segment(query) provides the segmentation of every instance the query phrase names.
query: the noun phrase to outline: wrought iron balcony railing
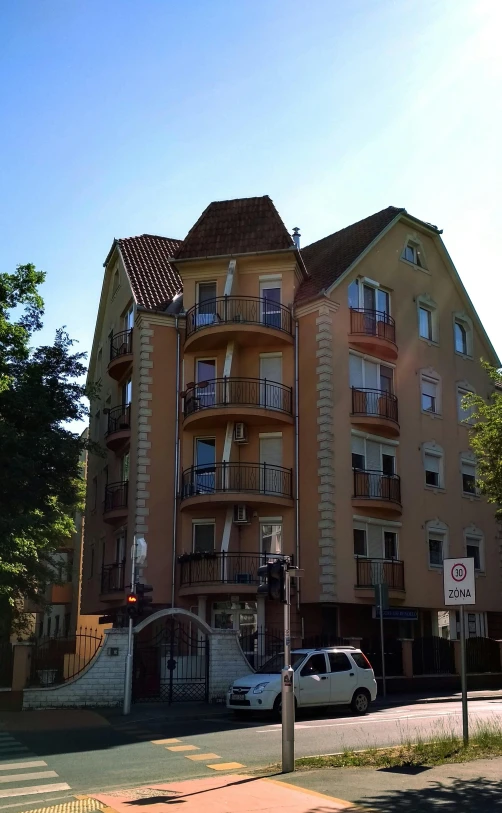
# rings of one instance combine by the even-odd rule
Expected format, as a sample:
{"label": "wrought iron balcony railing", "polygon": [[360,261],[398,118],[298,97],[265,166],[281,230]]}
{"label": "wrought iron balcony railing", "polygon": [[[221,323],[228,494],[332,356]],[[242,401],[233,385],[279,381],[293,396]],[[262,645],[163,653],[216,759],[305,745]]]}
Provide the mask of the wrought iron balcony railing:
{"label": "wrought iron balcony railing", "polygon": [[401,500],[400,485],[400,477],[395,474],[390,475],[380,471],[353,469],[353,496],[356,498],[361,498],[394,502],[400,504]]}
{"label": "wrought iron balcony railing", "polygon": [[104,512],[105,513],[121,508],[126,508],[128,505],[128,481],[122,481],[108,484],[105,489]]}
{"label": "wrought iron balcony railing", "polygon": [[276,410],[292,415],[292,389],[276,382],[265,379],[251,378],[225,377],[200,382],[187,388],[185,395],[185,403],[184,416],[188,417],[198,411],[207,409],[236,406]]}
{"label": "wrought iron balcony railing", "polygon": [[101,576],[101,593],[104,594],[115,592],[120,592],[124,590],[125,580],[125,572],[126,562],[125,560],[117,562],[103,566]]}
{"label": "wrought iron balcony railing", "polygon": [[352,416],[378,417],[385,418],[398,423],[398,404],[397,397],[393,394],[385,391],[374,389],[352,387]]}
{"label": "wrought iron balcony railing", "polygon": [[217,463],[209,466],[193,466],[183,472],[182,479],[181,500],[196,496],[230,492],[235,493],[243,493],[292,498],[292,469],[266,464],[240,463]]}
{"label": "wrought iron balcony railing", "polygon": [[108,436],[117,432],[131,429],[130,428],[130,404],[129,404],[116,407],[110,410],[108,414],[108,419],[107,436]]}
{"label": "wrought iron balcony railing", "polygon": [[110,339],[110,361],[113,361],[115,358],[132,353],[133,329],[131,329],[114,334]]}
{"label": "wrought iron balcony railing", "polygon": [[280,554],[239,553],[219,551],[220,552],[191,553],[179,555],[178,560],[181,587],[199,584],[224,584],[247,585],[257,585],[261,582],[257,569],[271,559],[283,558]]}
{"label": "wrought iron balcony railing", "polygon": [[396,559],[377,559],[373,558],[357,557],[356,560],[357,578],[356,587],[372,587],[378,584],[386,584],[390,589],[405,590],[404,571],[404,562]]}
{"label": "wrought iron balcony railing", "polygon": [[251,324],[264,326],[292,334],[292,319],[290,309],[285,306],[270,299],[245,296],[238,297],[232,296],[223,296],[196,304],[187,311],[186,318],[186,339],[200,329],[223,324]]}
{"label": "wrought iron balcony railing", "polygon": [[395,320],[386,312],[361,308],[351,308],[350,313],[350,330],[351,334],[367,335],[385,339],[395,343]]}

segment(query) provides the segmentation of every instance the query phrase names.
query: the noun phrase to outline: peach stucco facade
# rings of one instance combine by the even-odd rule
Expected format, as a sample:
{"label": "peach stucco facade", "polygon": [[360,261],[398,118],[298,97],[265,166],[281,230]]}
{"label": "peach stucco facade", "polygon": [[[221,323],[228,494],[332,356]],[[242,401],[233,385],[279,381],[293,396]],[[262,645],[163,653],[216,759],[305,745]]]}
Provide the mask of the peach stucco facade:
{"label": "peach stucco facade", "polygon": [[[478,634],[502,634],[502,590],[500,541],[493,510],[464,476],[476,466],[469,449],[469,430],[458,402],[466,390],[488,395],[491,386],[479,358],[496,359],[437,233],[404,217],[397,220],[330,286],[309,299],[298,301],[298,290],[306,274],[297,251],[279,251],[176,262],[183,289],[182,308],[147,309],[137,304],[118,248],[108,258],[89,375],[92,382],[101,382],[100,395],[91,408],[91,436],[106,452],[89,456],[83,591],[83,612],[120,616],[130,580],[129,552],[134,533],[145,537],[149,551],[139,579],[152,585],[154,606],[191,608],[211,624],[247,631],[279,622],[280,608],[257,594],[257,569],[267,555],[289,555],[305,572],[294,591],[293,634],[298,640],[326,634],[354,639],[373,636],[377,628],[372,612],[378,572],[389,582],[391,607],[410,609],[405,621],[388,621],[389,633],[403,638],[435,633],[456,636],[454,613],[445,631],[440,557],[464,555],[476,547],[478,599],[472,621]],[[456,322],[465,330],[465,353],[456,348]],[[408,243],[419,253],[420,261],[405,258]],[[381,304],[371,315],[370,300]],[[128,334],[114,346],[116,334]]]}

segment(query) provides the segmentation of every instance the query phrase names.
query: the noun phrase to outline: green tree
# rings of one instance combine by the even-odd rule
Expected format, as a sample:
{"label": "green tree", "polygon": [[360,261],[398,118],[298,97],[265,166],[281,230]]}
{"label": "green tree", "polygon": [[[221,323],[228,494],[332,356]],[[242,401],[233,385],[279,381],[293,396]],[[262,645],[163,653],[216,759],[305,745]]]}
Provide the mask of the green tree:
{"label": "green tree", "polygon": [[72,352],[73,343],[64,329],[57,330],[53,345],[33,348],[33,336],[41,329],[44,306],[39,289],[46,275],[29,264],[17,267],[14,274],[0,273],[0,616],[4,627],[22,624],[21,606],[25,598],[41,603],[46,584],[54,580],[50,556],[71,537],[74,530],[73,519],[76,510],[83,502],[84,484],[81,474],[79,456],[86,442],[68,427],[68,423],[82,420],[87,413],[83,400],[87,390],[79,382],[85,372],[85,354]]}
{"label": "green tree", "polygon": [[477,474],[478,484],[482,493],[487,497],[488,502],[497,505],[497,518],[502,520],[502,371],[498,370],[486,362],[482,364],[494,386],[493,390],[485,400],[481,396],[474,394],[464,397],[464,406],[473,410],[471,420],[474,421],[470,434],[470,440],[471,446],[477,458]]}

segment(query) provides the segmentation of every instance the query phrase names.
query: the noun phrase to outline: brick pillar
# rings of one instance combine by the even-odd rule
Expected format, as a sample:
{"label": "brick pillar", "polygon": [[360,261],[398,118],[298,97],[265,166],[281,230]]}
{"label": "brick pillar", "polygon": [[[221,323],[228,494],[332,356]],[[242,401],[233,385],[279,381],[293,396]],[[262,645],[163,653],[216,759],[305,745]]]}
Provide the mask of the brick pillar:
{"label": "brick pillar", "polygon": [[412,644],[412,640],[408,639],[402,639],[402,653],[403,671],[403,675],[407,678],[413,678],[413,667]]}
{"label": "brick pillar", "polygon": [[30,672],[31,662],[31,656],[33,645],[29,642],[20,642],[13,645],[13,664],[12,687],[12,691],[22,691],[27,685]]}

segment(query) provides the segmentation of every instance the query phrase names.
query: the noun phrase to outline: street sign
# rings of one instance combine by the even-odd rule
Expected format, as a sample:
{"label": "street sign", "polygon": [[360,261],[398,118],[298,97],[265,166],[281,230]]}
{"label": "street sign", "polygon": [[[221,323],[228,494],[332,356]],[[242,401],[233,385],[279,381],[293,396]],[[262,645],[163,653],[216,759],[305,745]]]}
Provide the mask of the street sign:
{"label": "street sign", "polygon": [[462,605],[471,605],[475,604],[475,577],[474,558],[462,557],[445,559],[443,565],[444,599],[445,605],[449,606]]}
{"label": "street sign", "polygon": [[[396,608],[389,608],[383,610],[383,619],[386,620],[409,621],[418,621],[418,610],[414,609]],[[374,606],[372,609],[372,616],[375,620],[380,618],[380,611],[379,606]]]}

